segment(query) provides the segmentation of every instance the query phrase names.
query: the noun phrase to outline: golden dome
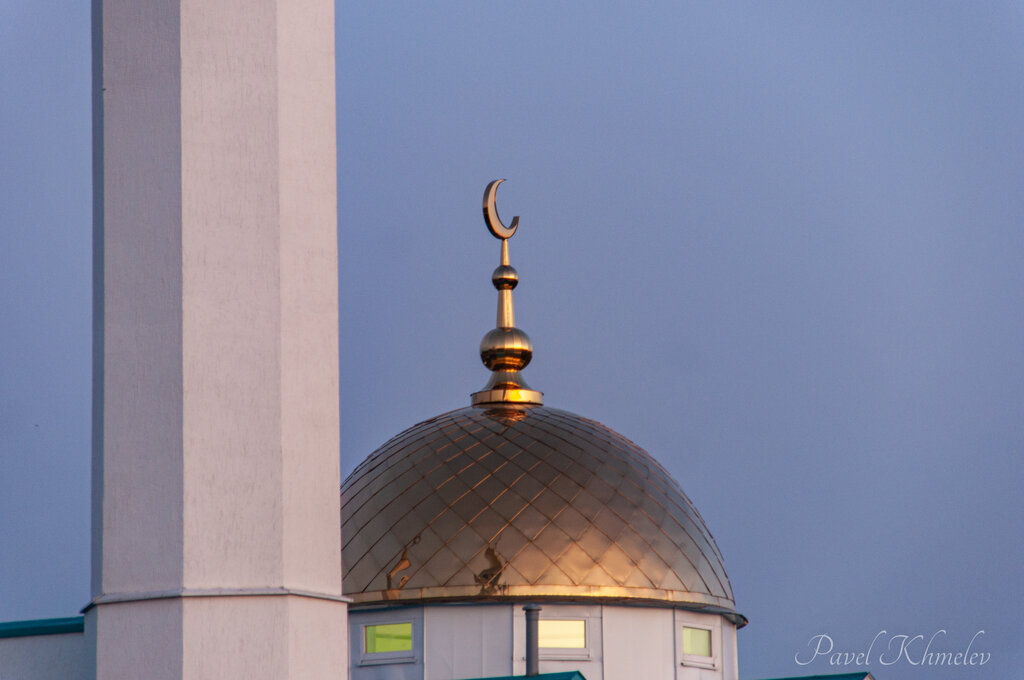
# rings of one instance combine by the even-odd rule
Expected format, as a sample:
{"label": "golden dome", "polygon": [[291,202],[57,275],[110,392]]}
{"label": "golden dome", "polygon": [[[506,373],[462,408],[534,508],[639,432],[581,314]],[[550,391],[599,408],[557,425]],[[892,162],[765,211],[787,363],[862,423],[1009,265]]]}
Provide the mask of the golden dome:
{"label": "golden dome", "polygon": [[515,327],[512,294],[519,277],[509,263],[508,240],[518,227],[518,216],[505,228],[494,206],[498,179],[484,190],[483,211],[488,230],[501,241],[500,262],[491,279],[499,294],[495,327],[480,342],[481,359],[493,375],[483,389],[471,395],[472,406],[429,419],[397,435],[360,464],[342,485],[343,591],[358,605],[436,601],[576,600],[655,603],[721,613],[740,626],[747,621],[735,611],[734,599],[719,549],[696,509],[670,475],[643,449],[601,424],[567,412],[542,406],[542,393],[529,389],[519,372],[530,362],[533,346],[525,332]]}
{"label": "golden dome", "polygon": [[343,591],[357,603],[533,599],[635,601],[720,611],[741,624],[721,554],[697,510],[670,475],[643,449],[601,424],[568,412],[542,406],[501,404],[470,407],[446,413],[409,428],[379,448],[348,477],[342,489]]}

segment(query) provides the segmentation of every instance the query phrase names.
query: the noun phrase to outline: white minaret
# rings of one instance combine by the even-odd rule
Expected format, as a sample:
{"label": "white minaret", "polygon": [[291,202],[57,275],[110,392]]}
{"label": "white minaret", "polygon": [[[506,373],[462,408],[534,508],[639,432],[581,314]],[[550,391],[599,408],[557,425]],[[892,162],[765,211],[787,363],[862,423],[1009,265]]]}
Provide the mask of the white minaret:
{"label": "white minaret", "polygon": [[94,0],[95,356],[92,595],[86,625],[99,678],[344,678],[347,674],[347,609],[341,594],[339,518],[337,289],[334,26],[333,0]]}

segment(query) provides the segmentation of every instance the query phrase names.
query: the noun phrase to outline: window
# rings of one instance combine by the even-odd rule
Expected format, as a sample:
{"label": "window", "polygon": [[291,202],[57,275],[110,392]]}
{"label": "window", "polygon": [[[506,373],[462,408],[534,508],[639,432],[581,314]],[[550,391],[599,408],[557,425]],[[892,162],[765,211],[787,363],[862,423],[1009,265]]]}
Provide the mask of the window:
{"label": "window", "polygon": [[683,651],[684,655],[689,655],[707,657],[712,657],[711,638],[711,630],[700,628],[695,628],[683,626]]}
{"label": "window", "polygon": [[386,624],[368,625],[364,627],[364,651],[369,654],[396,652],[412,652],[412,622],[407,622]]}
{"label": "window", "polygon": [[711,669],[718,669],[721,662],[722,630],[721,621],[717,615],[713,615],[677,609],[675,613],[675,638],[677,661],[681,666]]}
{"label": "window", "polygon": [[[601,605],[586,604],[544,603],[538,622],[538,637],[539,657],[542,662],[589,662],[601,658],[602,642],[602,630]],[[525,642],[526,626],[525,613],[522,607],[517,605],[513,610],[513,648],[521,659],[525,658],[526,646]],[[552,667],[568,669],[568,664],[557,663]]]}
{"label": "window", "polygon": [[538,622],[538,643],[541,660],[562,660],[585,661],[591,658],[591,649],[594,636],[599,634],[600,627],[593,629],[590,616],[575,618],[544,618],[542,612],[542,617]]}
{"label": "window", "polygon": [[550,620],[540,619],[539,624],[539,647],[547,649],[553,648],[562,649],[583,649],[587,648],[586,631],[586,621],[581,619],[569,620]]}
{"label": "window", "polygon": [[[400,621],[391,620],[378,623],[365,623],[360,625],[358,645],[354,651],[359,651],[359,665],[371,665],[395,663],[408,663],[416,661],[416,649],[421,646],[417,624],[410,620]],[[353,638],[357,632],[353,629]]]}

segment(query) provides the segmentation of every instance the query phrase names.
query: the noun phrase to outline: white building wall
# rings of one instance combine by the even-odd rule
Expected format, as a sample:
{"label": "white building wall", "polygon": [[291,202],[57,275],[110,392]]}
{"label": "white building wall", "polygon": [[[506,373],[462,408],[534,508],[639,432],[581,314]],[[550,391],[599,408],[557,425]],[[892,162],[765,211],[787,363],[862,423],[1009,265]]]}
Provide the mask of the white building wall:
{"label": "white building wall", "polygon": [[646,680],[675,680],[675,648],[673,611],[668,609],[616,606],[604,606],[602,615],[605,680],[630,680],[637,677]]}
{"label": "white building wall", "polygon": [[[735,653],[735,626],[716,614],[706,614],[678,609],[673,612],[675,621],[674,625],[676,680],[737,680]],[[712,659],[707,661],[687,659],[683,652],[682,637],[683,626],[711,629],[712,633]]]}
{"label": "white building wall", "polygon": [[0,679],[5,680],[87,680],[92,677],[92,670],[88,663],[89,656],[83,632],[57,635],[43,635],[27,637],[0,638]]}
{"label": "white building wall", "polygon": [[[525,615],[522,602],[513,604],[470,603],[388,607],[350,612],[351,680],[452,680],[525,674]],[[540,649],[540,673],[579,671],[589,680],[737,680],[736,627],[719,615],[660,607],[544,603],[540,615],[541,619],[583,619],[586,624],[586,649]],[[380,662],[363,654],[363,625],[402,622],[413,622],[413,650],[408,659]],[[704,628],[712,631],[712,657],[688,658],[683,654],[682,626]]]}
{"label": "white building wall", "polygon": [[723,619],[722,624],[723,676],[724,680],[738,680],[738,674],[737,627]]}
{"label": "white building wall", "polygon": [[[400,606],[373,610],[349,611],[349,642],[350,680],[424,680],[424,618],[423,607],[415,606]],[[413,649],[408,660],[379,663],[364,653],[363,636],[363,627],[367,625],[399,622],[411,622],[413,631]]]}
{"label": "white building wall", "polygon": [[510,675],[512,671],[512,606],[507,604],[477,605],[426,606],[424,612],[424,633],[425,637],[424,680],[450,680],[454,678],[479,678]]}
{"label": "white building wall", "polygon": [[[540,649],[539,669],[541,673],[552,673],[578,670],[589,680],[604,680],[604,659],[602,635],[602,605],[555,604],[543,603],[540,615],[540,619],[584,619],[587,623],[587,649],[558,652]],[[525,613],[521,607],[526,603],[520,603],[514,606],[513,645],[514,657],[513,664],[514,674],[525,674],[526,645],[525,640],[526,627]]]}

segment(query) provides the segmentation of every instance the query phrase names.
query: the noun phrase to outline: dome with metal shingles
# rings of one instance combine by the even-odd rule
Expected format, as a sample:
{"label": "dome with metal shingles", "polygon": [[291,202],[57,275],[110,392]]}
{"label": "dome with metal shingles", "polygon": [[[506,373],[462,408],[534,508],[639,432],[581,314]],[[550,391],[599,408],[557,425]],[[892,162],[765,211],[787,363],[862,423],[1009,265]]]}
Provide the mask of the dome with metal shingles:
{"label": "dome with metal shingles", "polygon": [[518,216],[505,228],[494,206],[498,179],[484,190],[483,214],[490,232],[501,241],[500,262],[491,279],[499,294],[496,326],[481,340],[480,358],[493,375],[483,389],[472,394],[471,407],[453,411],[415,425],[383,445],[353,471],[342,486],[343,592],[358,604],[515,600],[606,601],[670,605],[720,613],[741,626],[747,621],[735,611],[734,598],[718,547],[696,509],[671,476],[643,449],[601,424],[571,413],[543,406],[543,394],[528,387],[521,374],[532,358],[533,346],[525,332],[515,327],[512,292],[520,279],[509,261],[508,240],[518,228]]}
{"label": "dome with metal shingles", "polygon": [[364,461],[345,481],[342,493],[343,591],[357,603],[511,599],[591,599],[657,602],[735,612],[733,596],[720,552],[694,505],[663,467],[640,447],[599,423],[558,409],[529,405],[463,408],[425,421],[396,436]]}

